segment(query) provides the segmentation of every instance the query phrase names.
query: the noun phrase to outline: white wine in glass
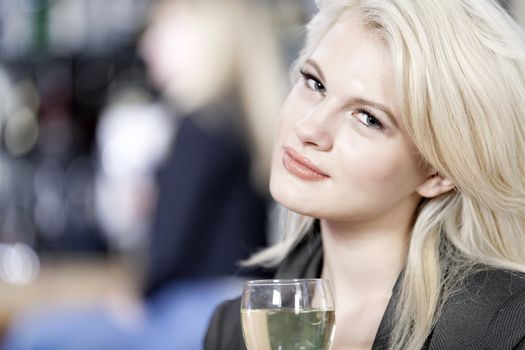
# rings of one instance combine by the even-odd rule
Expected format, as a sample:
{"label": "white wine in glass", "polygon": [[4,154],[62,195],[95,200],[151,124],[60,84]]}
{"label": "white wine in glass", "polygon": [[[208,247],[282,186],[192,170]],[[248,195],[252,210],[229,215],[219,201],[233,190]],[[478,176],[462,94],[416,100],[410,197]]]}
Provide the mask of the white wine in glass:
{"label": "white wine in glass", "polygon": [[332,293],[326,280],[318,279],[294,279],[292,280],[267,280],[249,281],[244,284],[241,305],[241,316],[243,334],[247,350],[331,350],[335,328],[335,309]]}

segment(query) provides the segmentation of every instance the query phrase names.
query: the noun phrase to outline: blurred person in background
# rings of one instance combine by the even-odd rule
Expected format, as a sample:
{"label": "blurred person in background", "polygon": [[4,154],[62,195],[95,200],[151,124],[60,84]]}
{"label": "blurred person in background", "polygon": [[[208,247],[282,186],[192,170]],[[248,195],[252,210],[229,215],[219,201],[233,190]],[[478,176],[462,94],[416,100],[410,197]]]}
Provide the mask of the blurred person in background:
{"label": "blurred person in background", "polygon": [[172,151],[159,174],[160,192],[154,224],[147,284],[147,294],[153,293],[167,282],[174,279],[235,274],[236,262],[247,257],[249,252],[266,244],[267,188],[271,137],[279,104],[283,99],[285,87],[276,44],[265,9],[254,4],[249,9],[247,1],[166,0],[159,3],[153,11],[151,24],[143,37],[141,48],[151,79],[174,109],[179,123]]}
{"label": "blurred person in background", "polygon": [[[159,123],[167,128],[175,127],[170,148],[157,175],[158,196],[153,214],[148,259],[144,284],[144,301],[131,300],[115,308],[100,307],[76,312],[48,313],[19,319],[8,334],[5,349],[69,349],[201,349],[205,329],[212,311],[219,301],[237,294],[244,277],[231,277],[243,275],[236,264],[255,250],[266,246],[269,199],[266,192],[273,131],[276,117],[286,89],[279,51],[266,6],[260,3],[237,0],[166,0],[157,2],[153,8],[148,26],[140,42],[140,50],[152,82],[160,92],[175,123]],[[122,116],[123,109],[110,109],[105,113],[101,130],[118,130],[110,124]],[[246,271],[252,277],[262,271]],[[137,202],[146,197],[129,198]],[[164,133],[158,136],[165,139]]]}

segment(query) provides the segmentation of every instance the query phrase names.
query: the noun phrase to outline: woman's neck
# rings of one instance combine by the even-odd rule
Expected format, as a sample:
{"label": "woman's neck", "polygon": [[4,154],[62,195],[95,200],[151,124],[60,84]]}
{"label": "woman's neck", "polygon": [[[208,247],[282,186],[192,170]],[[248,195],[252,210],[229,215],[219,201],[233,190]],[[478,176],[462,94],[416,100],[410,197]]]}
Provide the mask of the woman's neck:
{"label": "woman's neck", "polygon": [[403,225],[394,230],[391,221],[389,225],[358,225],[325,220],[321,220],[321,231],[323,242],[323,258],[322,277],[330,280],[334,294],[338,327],[346,331],[336,332],[333,350],[346,349],[358,350],[371,348],[385,310],[392,294],[392,290],[405,262],[408,243],[410,225]]}
{"label": "woman's neck", "polygon": [[364,300],[363,298],[388,297],[404,265],[406,257],[410,232],[410,222],[400,225],[391,226],[392,222],[387,225],[382,225],[377,223],[360,225],[345,223],[338,221],[321,220],[321,231],[323,242],[323,260],[322,277],[330,280],[335,294],[336,301],[342,302],[342,298],[338,298],[338,294],[344,293],[344,299]]}

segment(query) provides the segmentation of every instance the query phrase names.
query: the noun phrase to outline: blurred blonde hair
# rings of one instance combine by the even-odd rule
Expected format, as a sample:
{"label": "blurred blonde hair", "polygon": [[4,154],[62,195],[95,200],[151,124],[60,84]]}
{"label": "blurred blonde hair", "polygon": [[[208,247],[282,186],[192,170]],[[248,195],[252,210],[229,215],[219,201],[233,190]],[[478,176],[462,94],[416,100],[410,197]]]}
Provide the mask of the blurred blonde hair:
{"label": "blurred blonde hair", "polygon": [[[424,160],[441,175],[453,181],[455,190],[432,199],[423,199],[416,214],[396,312],[396,319],[389,350],[420,349],[437,319],[443,304],[469,271],[486,266],[525,271],[525,114],[525,46],[523,31],[496,2],[491,0],[322,0],[317,2],[320,10],[308,25],[307,41],[292,73],[296,78],[297,68],[310,54],[341,14],[350,9],[358,11],[367,26],[381,37],[390,50],[394,66],[404,124]],[[310,229],[314,219],[285,211],[285,235],[282,242],[251,257],[249,264],[277,265]]]}

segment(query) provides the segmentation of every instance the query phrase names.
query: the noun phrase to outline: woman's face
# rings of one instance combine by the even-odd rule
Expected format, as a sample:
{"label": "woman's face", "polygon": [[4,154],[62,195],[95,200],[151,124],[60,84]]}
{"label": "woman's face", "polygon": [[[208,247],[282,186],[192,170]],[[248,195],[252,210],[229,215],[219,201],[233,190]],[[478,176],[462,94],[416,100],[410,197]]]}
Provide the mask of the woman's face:
{"label": "woman's face", "polygon": [[275,199],[287,208],[299,213],[323,219],[354,221],[366,221],[395,216],[402,211],[413,211],[420,199],[416,189],[426,180],[427,173],[403,127],[397,102],[391,58],[385,44],[363,25],[356,13],[346,12],[326,35],[306,62],[301,68],[302,77],[292,89],[282,109],[273,153],[270,189]]}

